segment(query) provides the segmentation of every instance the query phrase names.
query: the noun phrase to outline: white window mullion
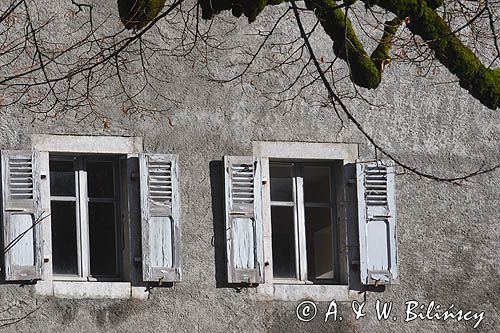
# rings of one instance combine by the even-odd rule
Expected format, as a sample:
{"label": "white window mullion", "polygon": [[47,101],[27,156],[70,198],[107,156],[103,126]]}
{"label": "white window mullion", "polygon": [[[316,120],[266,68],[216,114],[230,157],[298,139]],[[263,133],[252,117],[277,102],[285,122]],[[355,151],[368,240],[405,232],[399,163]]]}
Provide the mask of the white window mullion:
{"label": "white window mullion", "polygon": [[90,278],[90,243],[89,236],[88,201],[88,195],[87,174],[83,159],[79,159],[78,162],[79,166],[78,168],[79,180],[78,184],[79,206],[79,212],[80,236],[79,238],[81,242],[80,247],[81,254],[80,258],[81,268],[81,276],[84,278]]}
{"label": "white window mullion", "polygon": [[307,273],[307,250],[306,235],[305,220],[304,197],[304,193],[303,178],[301,172],[296,177],[297,196],[296,196],[298,233],[298,241],[299,263],[300,271],[299,279],[302,281],[307,281],[308,278]]}
{"label": "white window mullion", "polygon": [[76,211],[75,215],[76,231],[77,254],[78,276],[83,277],[82,253],[81,238],[81,217],[80,208],[81,204],[80,199],[81,198],[80,193],[80,166],[79,162],[81,162],[76,158],[73,159],[75,174],[75,207]]}
{"label": "white window mullion", "polygon": [[298,192],[296,179],[295,176],[295,166],[293,169],[293,178],[292,185],[294,205],[294,214],[293,212],[294,220],[294,239],[295,261],[295,267],[296,271],[295,278],[300,280],[300,261],[299,240],[300,234],[298,226],[298,221],[297,198],[297,192]]}

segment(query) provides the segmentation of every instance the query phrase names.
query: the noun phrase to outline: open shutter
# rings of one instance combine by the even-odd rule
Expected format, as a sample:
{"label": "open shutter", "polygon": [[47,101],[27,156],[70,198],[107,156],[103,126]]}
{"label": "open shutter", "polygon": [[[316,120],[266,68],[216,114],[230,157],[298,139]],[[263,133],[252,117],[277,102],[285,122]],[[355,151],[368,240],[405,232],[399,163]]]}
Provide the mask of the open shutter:
{"label": "open shutter", "polygon": [[8,281],[28,281],[41,279],[42,269],[42,232],[41,223],[43,219],[41,212],[39,185],[39,175],[37,151],[1,151],[2,199],[2,232],[3,240],[1,253],[4,253],[4,278]]}
{"label": "open shutter", "polygon": [[361,282],[366,285],[380,285],[398,283],[397,250],[395,192],[395,169],[393,160],[380,161],[363,163],[357,163],[357,180],[358,214],[360,249],[360,260]]}
{"label": "open shutter", "polygon": [[227,269],[229,283],[264,283],[263,269],[263,230],[261,214],[261,189],[260,162],[252,157],[224,156],[225,182],[225,214]]}
{"label": "open shutter", "polygon": [[141,210],[143,277],[143,281],[160,282],[172,282],[181,280],[181,252],[179,179],[176,155],[154,154],[139,154],[140,173]]}

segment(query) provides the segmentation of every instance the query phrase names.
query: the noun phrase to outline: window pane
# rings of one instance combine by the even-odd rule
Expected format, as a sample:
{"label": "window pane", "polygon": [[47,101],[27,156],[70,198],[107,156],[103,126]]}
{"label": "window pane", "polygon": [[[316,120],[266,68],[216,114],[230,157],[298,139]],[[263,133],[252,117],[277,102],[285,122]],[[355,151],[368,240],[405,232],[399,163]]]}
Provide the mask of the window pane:
{"label": "window pane", "polygon": [[58,161],[50,160],[49,164],[50,176],[50,190],[51,196],[75,196],[75,178],[74,161]]}
{"label": "window pane", "polygon": [[330,203],[330,186],[331,182],[330,177],[330,167],[317,167],[306,166],[304,169],[304,198],[305,202],[326,203]]}
{"label": "window pane", "polygon": [[307,253],[308,273],[308,279],[313,281],[319,279],[334,279],[334,248],[333,232],[331,213],[331,208],[305,208]]}
{"label": "window pane", "polygon": [[275,277],[296,277],[295,252],[294,221],[294,207],[279,207],[273,206],[271,209],[272,231],[273,268]]}
{"label": "window pane", "polygon": [[113,163],[110,161],[89,161],[87,164],[88,193],[89,198],[114,198],[114,182]]}
{"label": "window pane", "polygon": [[271,164],[270,167],[270,175],[271,179],[270,183],[271,199],[273,201],[293,201],[293,196],[292,173],[292,166]]}
{"label": "window pane", "polygon": [[90,243],[90,259],[91,265],[90,270],[92,276],[118,276],[116,266],[116,229],[115,218],[114,203],[97,203],[89,202],[89,221]]}
{"label": "window pane", "polygon": [[76,202],[72,201],[59,202],[57,201],[51,201],[52,246],[53,270],[54,274],[65,274],[78,275],[77,244],[76,217]]}

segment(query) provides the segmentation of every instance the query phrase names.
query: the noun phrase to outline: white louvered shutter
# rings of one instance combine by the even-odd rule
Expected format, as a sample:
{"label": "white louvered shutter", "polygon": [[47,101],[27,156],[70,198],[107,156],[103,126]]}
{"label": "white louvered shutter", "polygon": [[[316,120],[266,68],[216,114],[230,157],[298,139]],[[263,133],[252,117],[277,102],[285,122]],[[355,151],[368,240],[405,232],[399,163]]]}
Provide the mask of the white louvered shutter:
{"label": "white louvered shutter", "polygon": [[2,198],[2,232],[3,240],[1,253],[4,253],[4,278],[8,281],[28,281],[40,279],[42,275],[42,231],[41,224],[43,220],[40,203],[38,156],[37,151],[1,151]]}
{"label": "white louvered shutter", "polygon": [[173,282],[181,280],[181,243],[180,220],[180,202],[179,179],[177,161],[177,156],[162,154],[139,154],[140,176],[142,244],[142,254],[143,280],[153,282]]}
{"label": "white louvered shutter", "polygon": [[361,282],[366,285],[381,285],[398,283],[398,268],[396,222],[395,193],[395,169],[394,162],[389,160],[375,162],[357,163],[357,179],[358,213],[360,252],[360,260]]}
{"label": "white louvered shutter", "polygon": [[263,262],[263,230],[261,214],[261,189],[260,162],[252,157],[232,156],[224,156],[225,188],[225,212],[226,246],[227,263],[228,283],[264,283]]}

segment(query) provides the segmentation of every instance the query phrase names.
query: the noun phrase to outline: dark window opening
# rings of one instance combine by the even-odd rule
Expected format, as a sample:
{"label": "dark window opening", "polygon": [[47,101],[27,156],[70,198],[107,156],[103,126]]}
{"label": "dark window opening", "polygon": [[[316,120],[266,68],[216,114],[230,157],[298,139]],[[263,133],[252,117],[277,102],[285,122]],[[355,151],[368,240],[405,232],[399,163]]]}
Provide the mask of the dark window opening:
{"label": "dark window opening", "polygon": [[336,220],[336,201],[334,177],[335,167],[329,163],[275,162],[271,161],[270,166],[272,243],[273,257],[273,274],[275,278],[293,279],[305,282],[324,284],[335,283],[339,281],[338,234]]}
{"label": "dark window opening", "polygon": [[49,165],[50,173],[52,236],[52,256],[53,273],[58,277],[80,280],[115,280],[119,279],[121,271],[120,267],[121,231],[119,220],[119,191],[118,162],[116,158],[110,157],[78,156],[51,156]]}

